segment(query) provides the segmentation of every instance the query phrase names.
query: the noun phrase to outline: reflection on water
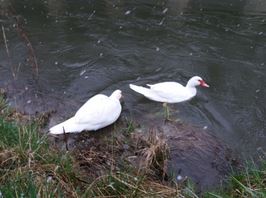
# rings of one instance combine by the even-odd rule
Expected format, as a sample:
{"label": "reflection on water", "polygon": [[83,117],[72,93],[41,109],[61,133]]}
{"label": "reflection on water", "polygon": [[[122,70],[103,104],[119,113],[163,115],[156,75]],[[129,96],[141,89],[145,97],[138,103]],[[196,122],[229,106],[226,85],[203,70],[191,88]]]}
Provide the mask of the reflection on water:
{"label": "reflection on water", "polygon": [[[109,94],[113,90],[117,88],[123,90],[125,97],[124,110],[123,114],[144,121],[153,116],[159,115],[162,109],[160,104],[149,101],[129,90],[128,84],[133,82],[140,85],[170,80],[181,82],[185,84],[190,77],[196,75],[202,76],[212,86],[207,90],[199,90],[198,97],[189,102],[172,105],[173,114],[180,117],[186,121],[201,126],[206,126],[218,136],[247,155],[256,153],[258,148],[266,149],[265,144],[266,138],[265,123],[266,117],[265,96],[266,72],[265,67],[266,59],[265,55],[266,31],[266,5],[264,1],[257,0],[225,1],[204,0],[132,1],[71,1],[59,0],[37,1],[23,1],[13,0],[12,4],[8,1],[1,1],[1,23],[7,38],[7,47],[1,36],[0,60],[1,86],[8,89],[11,104],[30,113],[55,109],[57,113],[50,123],[61,121],[70,116],[85,101],[94,94],[101,92]],[[39,74],[37,80],[34,74],[31,61],[32,55],[23,33],[27,35],[33,47],[38,63]],[[17,27],[19,20],[24,32],[19,33]],[[16,80],[12,75],[11,68],[15,68]],[[10,57],[6,54],[8,46]]]}

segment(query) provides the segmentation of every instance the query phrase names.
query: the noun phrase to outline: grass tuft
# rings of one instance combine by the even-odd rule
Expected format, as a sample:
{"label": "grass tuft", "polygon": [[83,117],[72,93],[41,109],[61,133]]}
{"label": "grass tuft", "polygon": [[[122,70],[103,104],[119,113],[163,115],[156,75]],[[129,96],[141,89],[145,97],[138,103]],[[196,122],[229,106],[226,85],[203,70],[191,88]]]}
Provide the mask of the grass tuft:
{"label": "grass tuft", "polygon": [[180,191],[177,187],[175,188],[171,187],[167,187],[164,185],[157,182],[152,181],[145,177],[135,176],[125,173],[120,172],[116,172],[115,174],[104,175],[98,178],[87,188],[85,192],[87,197],[95,197],[99,196],[104,197],[160,197],[164,198],[171,197],[180,197]]}
{"label": "grass tuft", "polygon": [[155,175],[159,176],[163,179],[165,178],[167,169],[167,161],[169,157],[169,148],[163,135],[159,133],[154,129],[150,129],[148,134],[147,135],[139,134],[135,134],[134,140],[135,139],[137,143],[138,152],[140,156],[141,160],[140,161],[140,171],[148,172],[153,171],[153,175]]}
{"label": "grass tuft", "polygon": [[250,197],[259,198],[266,197],[266,164],[264,160],[260,166],[259,168],[254,162],[250,163],[247,162],[245,166],[245,170],[235,174],[230,177],[227,187],[217,192],[212,192],[206,193],[206,197],[237,197],[235,198]]}

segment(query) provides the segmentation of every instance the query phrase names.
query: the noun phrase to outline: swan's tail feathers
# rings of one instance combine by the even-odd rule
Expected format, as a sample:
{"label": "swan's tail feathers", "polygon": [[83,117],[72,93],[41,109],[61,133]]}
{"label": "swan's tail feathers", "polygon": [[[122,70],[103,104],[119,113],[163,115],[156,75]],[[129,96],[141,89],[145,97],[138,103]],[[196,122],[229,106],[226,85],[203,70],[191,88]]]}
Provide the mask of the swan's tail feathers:
{"label": "swan's tail feathers", "polygon": [[49,129],[49,133],[51,134],[55,134],[55,135],[67,133],[80,132],[76,124],[75,123],[73,118],[71,118],[67,120],[57,125],[56,125]]}
{"label": "swan's tail feathers", "polygon": [[49,129],[49,133],[52,134],[59,135],[57,134],[62,134],[66,133],[66,128],[68,128],[64,125],[66,124],[61,123],[57,125],[56,125]]}
{"label": "swan's tail feathers", "polygon": [[146,88],[144,87],[131,84],[130,85],[129,84],[130,88],[136,92],[137,92],[149,98],[152,98],[152,93],[150,89],[148,88]]}

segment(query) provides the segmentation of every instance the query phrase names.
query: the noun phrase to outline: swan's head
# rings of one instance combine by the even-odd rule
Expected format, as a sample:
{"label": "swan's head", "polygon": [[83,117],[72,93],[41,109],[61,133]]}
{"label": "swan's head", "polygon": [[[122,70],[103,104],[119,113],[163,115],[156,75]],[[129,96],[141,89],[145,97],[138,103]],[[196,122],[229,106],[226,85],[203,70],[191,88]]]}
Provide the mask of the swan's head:
{"label": "swan's head", "polygon": [[111,95],[110,97],[120,100],[122,97],[122,91],[120,90],[115,90]]}
{"label": "swan's head", "polygon": [[209,86],[202,78],[198,76],[196,76],[192,77],[189,81],[188,80],[187,87],[197,87],[195,86],[209,87]]}

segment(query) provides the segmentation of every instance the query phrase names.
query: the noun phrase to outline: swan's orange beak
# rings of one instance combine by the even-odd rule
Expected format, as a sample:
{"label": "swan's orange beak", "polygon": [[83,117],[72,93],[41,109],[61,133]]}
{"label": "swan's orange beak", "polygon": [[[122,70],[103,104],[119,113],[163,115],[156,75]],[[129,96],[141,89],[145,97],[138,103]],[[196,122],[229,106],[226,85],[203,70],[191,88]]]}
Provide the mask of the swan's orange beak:
{"label": "swan's orange beak", "polygon": [[200,86],[205,87],[210,87],[204,80],[200,80]]}

